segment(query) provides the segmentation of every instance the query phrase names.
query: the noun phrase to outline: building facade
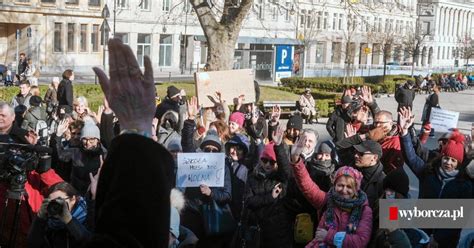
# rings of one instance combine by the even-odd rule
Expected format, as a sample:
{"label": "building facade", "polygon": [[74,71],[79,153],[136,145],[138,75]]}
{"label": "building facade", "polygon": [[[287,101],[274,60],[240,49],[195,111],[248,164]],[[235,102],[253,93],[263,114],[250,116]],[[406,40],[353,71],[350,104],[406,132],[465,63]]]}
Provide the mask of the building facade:
{"label": "building facade", "polygon": [[0,47],[0,64],[10,65],[15,70],[17,53],[25,53],[28,57],[33,59],[34,63],[40,67],[42,71],[56,71],[61,73],[63,69],[70,68],[80,71],[91,70],[92,66],[102,64],[103,56],[101,43],[100,26],[102,22],[101,13],[103,3],[99,0],[0,0]]}
{"label": "building facade", "polygon": [[[462,65],[460,52],[461,40],[472,37],[474,24],[472,0],[392,0],[381,2],[377,0],[330,1],[326,0],[289,0],[283,1],[255,0],[235,45],[234,68],[254,68],[258,80],[273,80],[277,45],[292,45],[305,71],[316,70],[320,68],[345,68],[348,64],[355,68],[377,67],[383,65],[384,61],[428,67]],[[24,52],[38,64],[43,71],[60,72],[68,67],[83,73],[92,73],[91,67],[104,65],[107,52],[102,41],[110,37],[118,37],[131,47],[141,66],[145,55],[150,56],[156,75],[179,74],[188,74],[205,65],[207,57],[207,44],[200,25],[189,3],[176,0],[90,0],[0,0],[0,9],[4,14],[0,15],[0,64],[14,64],[17,52]],[[418,56],[414,56],[405,43],[407,33],[421,31],[428,33]],[[107,25],[102,26],[104,21],[102,13],[106,4],[108,8]],[[21,36],[16,35],[17,30],[21,30]]]}

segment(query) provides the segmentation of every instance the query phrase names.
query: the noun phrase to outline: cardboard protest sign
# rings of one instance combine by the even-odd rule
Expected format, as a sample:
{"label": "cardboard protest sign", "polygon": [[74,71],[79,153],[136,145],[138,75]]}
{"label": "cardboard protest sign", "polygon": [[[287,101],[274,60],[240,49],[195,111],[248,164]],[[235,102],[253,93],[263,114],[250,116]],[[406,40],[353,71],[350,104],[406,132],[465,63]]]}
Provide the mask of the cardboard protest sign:
{"label": "cardboard protest sign", "polygon": [[178,166],[176,178],[176,187],[199,187],[202,183],[210,187],[224,187],[225,167],[225,153],[178,153]]}
{"label": "cardboard protest sign", "polygon": [[198,103],[204,107],[214,107],[215,96],[216,91],[221,92],[222,97],[229,105],[233,105],[233,99],[242,94],[245,95],[245,99],[244,103],[250,103],[255,101],[254,72],[252,69],[245,69],[241,70],[216,71],[202,72],[196,72],[195,76],[196,94],[198,99]]}
{"label": "cardboard protest sign", "polygon": [[442,109],[438,108],[432,108],[431,111],[430,119],[431,127],[437,132],[447,132],[451,131],[448,129],[456,128],[457,126],[458,121],[459,117],[459,112],[455,112]]}

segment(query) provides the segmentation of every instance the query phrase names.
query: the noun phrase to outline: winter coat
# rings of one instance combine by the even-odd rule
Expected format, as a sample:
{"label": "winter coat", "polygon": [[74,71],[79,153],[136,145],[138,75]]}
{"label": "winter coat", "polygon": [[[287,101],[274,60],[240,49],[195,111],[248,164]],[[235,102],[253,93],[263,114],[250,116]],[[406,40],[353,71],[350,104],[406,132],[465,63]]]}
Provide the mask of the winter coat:
{"label": "winter coat", "polygon": [[[289,170],[288,158],[285,152],[284,144],[274,147],[277,158],[278,170],[268,175],[265,174],[260,166],[256,167],[253,173],[250,174],[247,183],[247,190],[245,200],[245,207],[249,215],[249,223],[252,225],[259,225],[261,229],[261,247],[279,247],[284,248],[291,247],[293,242],[291,232],[291,226],[294,224],[290,222],[284,203],[284,198],[286,194]],[[276,199],[272,197],[272,190],[278,182],[281,185],[282,191]]]}
{"label": "winter coat", "polygon": [[83,247],[89,248],[110,247],[125,247],[129,248],[148,247],[168,247],[168,242],[170,223],[170,180],[174,165],[173,157],[164,147],[151,139],[138,134],[121,134],[113,140],[101,170],[97,189],[95,213],[95,229],[93,239]]}
{"label": "winter coat", "polygon": [[76,248],[82,247],[82,245],[92,237],[92,227],[86,225],[89,223],[93,223],[92,220],[94,216],[93,211],[94,204],[89,204],[90,201],[87,201],[87,217],[83,224],[73,217],[69,223],[65,225],[65,229],[53,229],[48,226],[48,219],[44,219],[36,217],[33,221],[28,237],[28,247],[33,248],[50,248],[59,247]]}
{"label": "winter coat", "polygon": [[306,107],[311,108],[315,108],[316,105],[315,102],[314,98],[311,95],[308,99],[304,94],[302,95],[301,95],[299,99],[299,103],[302,108]]}
{"label": "winter coat", "polygon": [[439,96],[437,93],[433,93],[427,97],[424,107],[423,111],[422,120],[424,122],[426,122],[430,120],[430,117],[432,108],[438,108],[440,107],[439,102]]}
{"label": "winter coat", "polygon": [[[315,208],[320,209],[326,205],[328,200],[327,193],[321,190],[311,179],[306,169],[302,160],[299,161],[299,162],[293,165],[295,177],[299,187],[305,197]],[[362,215],[358,226],[355,232],[351,234],[347,232],[343,242],[343,247],[366,247],[370,240],[372,229],[372,211],[367,200],[366,200],[362,206]],[[326,225],[326,211],[323,215],[318,226],[320,228],[326,229],[328,232],[324,242],[327,246],[334,247],[333,239],[337,232],[345,232],[347,225],[349,222],[350,213],[339,208],[334,208],[334,220],[336,225],[335,229]],[[305,247],[317,247],[321,244],[317,241],[313,240]]]}
{"label": "winter coat", "polygon": [[340,106],[336,108],[336,109],[330,116],[328,120],[326,125],[326,129],[335,142],[336,142],[344,138],[344,133],[346,124],[350,122],[351,120],[350,116],[347,114],[347,110],[343,110]]}
{"label": "winter coat", "polygon": [[393,170],[402,166],[403,166],[404,162],[403,154],[402,154],[400,141],[399,134],[399,129],[397,125],[393,125],[392,129],[385,138],[379,141],[382,148],[382,156],[380,160],[384,167],[384,172],[387,174]]}
{"label": "winter coat", "polygon": [[72,162],[72,167],[70,179],[71,184],[83,197],[86,193],[90,183],[89,173],[96,174],[100,166],[100,156],[105,157],[106,151],[104,147],[99,144],[99,147],[93,150],[86,150],[82,147],[78,148],[64,148],[63,144],[61,141],[61,137],[56,137],[56,146],[58,157],[61,162]]}
{"label": "winter coat", "polygon": [[11,105],[14,109],[15,108],[20,105],[23,105],[27,107],[27,109],[31,107],[30,106],[29,102],[32,95],[29,93],[25,96],[21,95],[21,93],[18,93],[12,100]]}
{"label": "winter coat", "polygon": [[165,112],[166,113],[169,110],[176,111],[174,112],[179,113],[180,111],[180,107],[179,103],[168,98],[167,98],[157,106],[155,116],[158,120],[161,120],[161,118]]}
{"label": "winter coat", "polygon": [[404,86],[402,86],[397,89],[395,93],[395,100],[397,101],[398,105],[397,111],[398,111],[403,107],[407,107],[412,108],[413,106],[413,102],[415,98],[415,91]]}
{"label": "winter coat", "polygon": [[57,89],[53,88],[54,87],[49,87],[46,93],[45,92],[44,101],[45,103],[50,104],[48,103],[57,104],[58,102],[57,93]]}
{"label": "winter coat", "polygon": [[40,120],[46,121],[47,117],[46,111],[41,107],[37,106],[36,108],[35,106],[31,107],[26,111],[24,119],[20,127],[26,130],[35,130],[37,122]]}
{"label": "winter coat", "polygon": [[[454,179],[444,184],[440,178],[438,169],[441,165],[441,160],[438,158],[430,163],[426,163],[420,158],[416,154],[410,139],[409,135],[401,136],[404,154],[407,158],[407,164],[413,171],[419,180],[419,199],[468,199],[472,197],[472,182],[465,177],[464,167],[459,168],[460,172]],[[435,229],[433,230],[427,230],[428,233],[432,232],[436,240],[440,245],[440,247],[454,247],[458,242],[461,229]]]}
{"label": "winter coat", "polygon": [[60,108],[65,108],[66,112],[67,113],[71,113],[73,109],[73,99],[74,101],[73,94],[73,88],[72,83],[71,81],[67,79],[63,79],[58,86],[57,92],[57,96],[58,102]]}

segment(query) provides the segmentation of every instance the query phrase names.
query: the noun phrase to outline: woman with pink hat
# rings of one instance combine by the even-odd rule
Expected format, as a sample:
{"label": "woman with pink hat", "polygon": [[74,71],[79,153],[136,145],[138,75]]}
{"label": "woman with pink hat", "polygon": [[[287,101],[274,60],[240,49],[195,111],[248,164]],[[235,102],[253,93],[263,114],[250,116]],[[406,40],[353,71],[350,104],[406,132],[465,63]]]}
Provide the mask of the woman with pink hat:
{"label": "woman with pink hat", "polygon": [[372,229],[372,210],[369,205],[366,193],[360,189],[361,183],[363,177],[361,173],[352,167],[344,166],[337,170],[333,178],[333,185],[328,192],[323,192],[311,178],[301,157],[301,153],[304,147],[304,137],[300,136],[295,145],[293,145],[291,152],[291,162],[293,166],[295,178],[300,189],[305,197],[315,208],[320,209],[326,206],[326,210],[322,215],[314,239],[305,247],[366,247],[370,240]]}

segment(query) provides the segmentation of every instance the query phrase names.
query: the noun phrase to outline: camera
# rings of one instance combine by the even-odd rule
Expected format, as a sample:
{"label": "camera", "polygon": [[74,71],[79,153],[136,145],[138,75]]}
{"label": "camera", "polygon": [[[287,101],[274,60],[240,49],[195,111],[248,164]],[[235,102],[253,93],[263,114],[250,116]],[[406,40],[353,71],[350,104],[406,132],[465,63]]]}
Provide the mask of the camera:
{"label": "camera", "polygon": [[27,173],[31,171],[35,170],[39,173],[43,173],[49,169],[51,164],[51,156],[48,155],[50,148],[46,147],[21,144],[7,143],[8,144],[2,143],[0,147],[0,180],[9,183],[9,190],[13,192],[24,192],[24,187],[27,180]]}
{"label": "camera", "polygon": [[64,200],[60,198],[57,198],[50,201],[47,207],[47,211],[49,216],[60,215],[62,214],[63,208]]}

